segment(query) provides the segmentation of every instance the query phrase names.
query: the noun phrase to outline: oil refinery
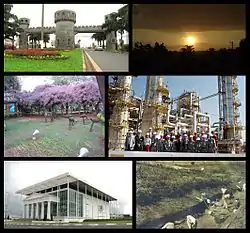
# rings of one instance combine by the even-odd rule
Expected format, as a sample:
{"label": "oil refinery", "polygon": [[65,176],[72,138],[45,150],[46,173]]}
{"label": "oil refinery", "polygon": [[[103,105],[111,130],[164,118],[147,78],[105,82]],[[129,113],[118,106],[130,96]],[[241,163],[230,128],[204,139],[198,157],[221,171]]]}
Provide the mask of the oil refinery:
{"label": "oil refinery", "polygon": [[[113,76],[109,86],[109,150],[115,150],[117,151],[124,150],[125,140],[128,132],[131,128],[135,131],[141,130],[143,136],[147,133],[150,127],[158,135],[163,135],[166,131],[175,134],[188,132],[193,135],[194,133],[201,134],[211,134],[212,130],[218,132],[219,139],[218,144],[218,153],[241,153],[244,149],[243,142],[245,139],[244,127],[240,124],[239,119],[240,115],[239,110],[241,103],[238,97],[238,93],[239,89],[237,81],[237,76],[217,76],[218,83],[217,92],[212,95],[206,96],[201,98],[196,91],[184,91],[181,95],[176,98],[171,98],[171,91],[168,86],[164,84],[164,76],[147,76],[145,98],[139,98],[132,95],[133,90],[132,85],[133,76]],[[204,100],[215,97],[218,96],[219,102],[219,114],[217,122],[211,122],[211,116],[206,112],[201,112],[200,104]]]}

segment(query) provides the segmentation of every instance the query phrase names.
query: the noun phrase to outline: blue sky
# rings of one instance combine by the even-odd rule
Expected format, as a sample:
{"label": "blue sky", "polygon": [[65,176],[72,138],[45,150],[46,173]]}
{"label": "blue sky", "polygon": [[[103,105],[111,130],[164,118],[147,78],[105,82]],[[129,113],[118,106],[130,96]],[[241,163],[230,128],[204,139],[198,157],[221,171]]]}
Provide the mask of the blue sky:
{"label": "blue sky", "polygon": [[[211,95],[217,92],[218,85],[217,82],[217,76],[164,76],[164,81],[169,87],[171,98],[174,98],[182,94],[184,90],[189,91],[195,90],[201,98]],[[205,100],[201,101],[201,112],[208,112],[211,116],[212,123],[218,121],[218,114],[219,116],[218,107],[218,96]],[[241,123],[245,126],[245,117],[246,99],[246,95],[245,76],[238,76],[239,93],[238,96],[242,104],[239,108],[240,114],[240,119]],[[140,97],[144,96],[146,85],[146,76],[138,76],[134,78],[132,84],[135,96]]]}

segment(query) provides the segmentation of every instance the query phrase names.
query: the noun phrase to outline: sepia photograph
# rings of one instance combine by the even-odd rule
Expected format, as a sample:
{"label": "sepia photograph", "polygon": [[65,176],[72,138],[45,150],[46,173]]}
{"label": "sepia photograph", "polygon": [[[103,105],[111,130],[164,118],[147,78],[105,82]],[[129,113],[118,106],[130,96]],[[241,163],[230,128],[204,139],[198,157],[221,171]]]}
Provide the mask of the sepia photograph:
{"label": "sepia photograph", "polygon": [[105,157],[105,127],[104,104],[104,90],[105,76],[8,76],[4,76],[4,157]]}
{"label": "sepia photograph", "polygon": [[113,157],[148,157],[152,156],[171,157],[211,157],[228,156],[245,157],[246,137],[246,99],[245,84],[246,80],[245,76],[129,76],[109,76],[109,88],[108,92],[109,104],[108,114],[109,118],[109,156]]}
{"label": "sepia photograph", "polygon": [[203,229],[207,228],[220,229],[246,229],[246,161],[221,161],[218,160],[214,161],[136,161],[136,226],[140,229]]}
{"label": "sepia photograph", "polygon": [[115,71],[128,72],[128,58],[129,38],[128,4],[26,4],[4,4],[4,71],[8,72],[104,72]]}
{"label": "sepia photograph", "polygon": [[131,55],[131,72],[138,73],[147,73],[162,74],[167,72],[177,74],[197,74],[240,73],[244,74],[247,70],[245,61],[246,57],[246,18],[245,14],[246,10],[244,4],[133,4],[132,21],[133,40]]}

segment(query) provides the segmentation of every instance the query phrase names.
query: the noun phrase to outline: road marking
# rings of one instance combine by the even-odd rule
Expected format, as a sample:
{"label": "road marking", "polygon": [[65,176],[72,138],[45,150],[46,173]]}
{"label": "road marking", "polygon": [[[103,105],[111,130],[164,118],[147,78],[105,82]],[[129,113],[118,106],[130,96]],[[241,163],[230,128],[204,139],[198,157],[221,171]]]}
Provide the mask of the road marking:
{"label": "road marking", "polygon": [[132,225],[132,223],[128,223],[125,225]]}
{"label": "road marking", "polygon": [[102,72],[101,68],[100,68],[90,56],[86,51],[84,51],[89,60],[93,66],[96,72]]}
{"label": "road marking", "polygon": [[104,225],[118,225],[115,223],[107,223]]}
{"label": "road marking", "polygon": [[86,225],[94,226],[98,226],[100,224],[88,224]]}

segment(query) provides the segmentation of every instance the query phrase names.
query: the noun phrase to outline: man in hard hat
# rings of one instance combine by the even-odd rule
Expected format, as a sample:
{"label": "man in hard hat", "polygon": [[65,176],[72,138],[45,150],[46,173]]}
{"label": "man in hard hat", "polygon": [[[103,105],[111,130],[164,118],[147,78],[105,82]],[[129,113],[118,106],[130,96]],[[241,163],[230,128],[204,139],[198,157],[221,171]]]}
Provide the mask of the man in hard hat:
{"label": "man in hard hat", "polygon": [[125,150],[128,151],[133,151],[134,149],[135,144],[135,140],[133,134],[133,132],[131,131],[129,131],[125,141]]}
{"label": "man in hard hat", "polygon": [[142,131],[140,130],[139,129],[135,137],[135,145],[134,150],[137,151],[143,151],[144,143],[144,137],[142,135]]}

